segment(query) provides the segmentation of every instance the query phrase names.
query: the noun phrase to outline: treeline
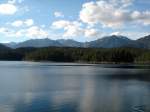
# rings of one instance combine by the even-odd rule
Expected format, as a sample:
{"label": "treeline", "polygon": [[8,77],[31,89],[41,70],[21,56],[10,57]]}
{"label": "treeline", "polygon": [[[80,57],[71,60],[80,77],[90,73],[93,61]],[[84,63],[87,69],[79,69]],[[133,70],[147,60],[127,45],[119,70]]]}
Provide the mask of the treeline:
{"label": "treeline", "polygon": [[113,48],[109,49],[99,48],[75,48],[53,47],[49,47],[45,48],[21,48],[13,50],[4,51],[0,51],[0,60],[19,60],[38,61],[46,61],[65,62],[81,62],[100,63],[141,63],[150,63],[150,50],[143,49],[127,48]]}
{"label": "treeline", "polygon": [[25,48],[11,49],[10,48],[8,49],[4,48],[6,49],[0,49],[0,60],[16,61],[20,61],[24,60],[24,57],[28,54],[36,50],[36,48]]}

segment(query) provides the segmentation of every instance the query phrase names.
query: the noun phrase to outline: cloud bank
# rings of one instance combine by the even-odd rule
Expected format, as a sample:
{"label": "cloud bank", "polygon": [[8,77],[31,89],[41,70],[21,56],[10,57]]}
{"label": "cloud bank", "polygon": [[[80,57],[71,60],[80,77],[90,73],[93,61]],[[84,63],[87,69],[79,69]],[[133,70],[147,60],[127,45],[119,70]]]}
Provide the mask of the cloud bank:
{"label": "cloud bank", "polygon": [[129,10],[127,6],[131,5],[133,1],[134,0],[119,0],[121,1],[115,0],[105,1],[90,2],[83,4],[82,8],[80,12],[80,20],[85,23],[94,25],[95,24],[102,24],[104,28],[105,27],[112,27],[112,28],[116,27],[120,27],[124,25],[124,24],[131,23],[138,24],[136,23],[141,23],[143,25],[150,25],[150,11],[142,11],[144,12],[137,11],[133,11]]}
{"label": "cloud bank", "polygon": [[0,4],[0,14],[5,15],[12,15],[16,13],[17,11],[17,7],[15,5],[7,3],[8,4]]}

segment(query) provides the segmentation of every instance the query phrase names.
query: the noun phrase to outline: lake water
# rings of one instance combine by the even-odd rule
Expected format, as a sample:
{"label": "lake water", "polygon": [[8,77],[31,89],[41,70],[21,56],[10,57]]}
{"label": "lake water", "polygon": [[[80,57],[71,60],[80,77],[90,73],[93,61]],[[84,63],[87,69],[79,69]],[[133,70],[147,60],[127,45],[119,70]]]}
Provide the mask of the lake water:
{"label": "lake water", "polygon": [[64,63],[46,63],[24,62],[0,62],[0,112],[150,112],[150,65],[141,66],[139,65],[114,65],[104,64],[94,65],[86,64]]}

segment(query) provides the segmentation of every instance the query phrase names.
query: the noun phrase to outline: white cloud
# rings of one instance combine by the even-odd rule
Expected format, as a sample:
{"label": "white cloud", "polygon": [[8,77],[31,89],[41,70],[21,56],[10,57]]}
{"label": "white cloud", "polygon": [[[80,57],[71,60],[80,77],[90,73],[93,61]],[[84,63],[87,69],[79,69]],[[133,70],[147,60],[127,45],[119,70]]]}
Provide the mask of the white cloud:
{"label": "white cloud", "polygon": [[134,40],[138,39],[145,36],[150,34],[150,32],[145,32],[131,31],[115,31],[117,32],[113,32],[110,34],[106,34],[109,35],[122,35]]}
{"label": "white cloud", "polygon": [[37,26],[33,26],[29,28],[24,32],[27,34],[24,34],[28,37],[33,38],[46,38],[48,36],[48,32],[44,31],[44,30]]}
{"label": "white cloud", "polygon": [[93,24],[101,23],[104,26],[112,27],[116,27],[122,25],[122,23],[124,19],[123,17],[125,16],[127,12],[121,9],[115,9],[113,5],[111,4],[106,3],[108,2],[103,1],[99,1],[97,2],[90,2],[83,4],[82,10],[80,12],[80,18],[84,23]]}
{"label": "white cloud", "polygon": [[55,29],[64,29],[65,33],[64,33],[63,37],[74,37],[82,34],[83,33],[83,29],[80,27],[83,25],[79,22],[75,21],[72,22],[63,20],[58,20],[60,21],[56,21],[52,23],[52,27]]}
{"label": "white cloud", "polygon": [[0,30],[0,34],[4,35],[8,37],[14,37],[14,33],[15,31],[11,29],[3,27],[1,27]]}
{"label": "white cloud", "polygon": [[54,16],[57,17],[64,17],[63,13],[61,12],[57,12],[59,11],[55,12],[54,11]]}
{"label": "white cloud", "polygon": [[28,27],[33,25],[34,23],[35,22],[31,19],[27,19],[27,20],[22,21],[24,20],[17,20],[11,23],[12,26],[16,27],[27,26]]}
{"label": "white cloud", "polygon": [[8,3],[11,4],[15,4],[16,2],[16,0],[9,0]]}
{"label": "white cloud", "polygon": [[138,12],[140,11],[135,11],[131,14],[131,18],[138,22],[143,24],[146,25],[150,25],[150,11]]}
{"label": "white cloud", "polygon": [[34,23],[33,19],[28,19],[25,21],[23,22],[28,26],[32,26]]}
{"label": "white cloud", "polygon": [[118,32],[113,32],[109,35],[122,35],[122,33],[117,31]]}
{"label": "white cloud", "polygon": [[99,32],[95,29],[86,29],[85,32],[85,37],[95,37],[99,36]]}
{"label": "white cloud", "polygon": [[17,11],[17,7],[15,5],[7,3],[8,4],[0,4],[0,14],[7,15],[12,15],[16,13]]}
{"label": "white cloud", "polygon": [[107,0],[109,3],[115,5],[113,6],[118,6],[122,8],[128,7],[129,6],[133,4],[134,0]]}
{"label": "white cloud", "polygon": [[21,29],[23,30],[20,30],[14,33],[15,38],[16,37],[20,37],[24,36],[25,30]]}
{"label": "white cloud", "polygon": [[66,26],[70,25],[70,22],[65,20],[58,20],[60,21],[55,21],[52,23],[52,27],[56,29],[59,29],[64,28],[64,30]]}
{"label": "white cloud", "polygon": [[72,37],[82,36],[89,37],[95,37],[99,35],[98,30],[97,30],[93,28],[83,28],[83,27],[82,23],[81,23],[77,21],[71,21],[59,20],[61,21],[57,21],[53,22],[52,27],[55,29],[63,29],[64,31],[63,37],[67,38],[67,37],[71,38]]}
{"label": "white cloud", "polygon": [[2,27],[0,29],[0,33],[4,33],[8,32],[6,28]]}
{"label": "white cloud", "polygon": [[101,1],[93,2],[88,2],[84,4],[83,3],[82,9],[79,16],[81,21],[88,24],[92,25],[97,24],[101,24],[105,27],[119,28],[125,24],[126,23],[134,23],[138,21],[139,21],[144,25],[149,25],[150,23],[150,11],[145,11],[141,12],[137,11],[137,12],[129,10],[127,6],[131,5],[133,0],[105,0],[107,1],[102,0]]}
{"label": "white cloud", "polygon": [[21,3],[25,0],[8,0],[9,5],[10,4]]}
{"label": "white cloud", "polygon": [[64,33],[63,37],[74,37],[82,35],[83,31],[81,28],[74,25],[70,26],[67,27],[69,28],[67,28],[65,33]]}
{"label": "white cloud", "polygon": [[17,30],[3,27],[0,28],[0,34],[1,34],[7,37],[19,37],[22,38],[20,37],[34,38],[44,38],[48,37],[49,34],[48,31],[45,30],[37,26],[32,26],[28,28],[25,28]]}
{"label": "white cloud", "polygon": [[17,27],[19,27],[23,25],[23,21],[19,20],[15,21],[12,23],[12,26]]}

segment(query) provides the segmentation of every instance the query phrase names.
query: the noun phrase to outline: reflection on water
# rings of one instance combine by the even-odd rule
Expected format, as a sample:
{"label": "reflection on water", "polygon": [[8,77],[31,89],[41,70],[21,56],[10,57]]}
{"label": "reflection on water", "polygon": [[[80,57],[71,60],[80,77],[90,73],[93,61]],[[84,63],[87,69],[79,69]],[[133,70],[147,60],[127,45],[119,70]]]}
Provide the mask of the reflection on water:
{"label": "reflection on water", "polygon": [[150,112],[150,69],[148,65],[144,66],[134,65],[93,65],[69,63],[44,63],[22,62],[0,62],[0,112]]}

